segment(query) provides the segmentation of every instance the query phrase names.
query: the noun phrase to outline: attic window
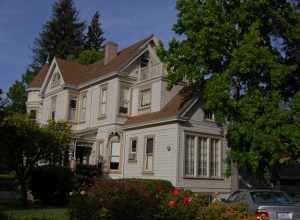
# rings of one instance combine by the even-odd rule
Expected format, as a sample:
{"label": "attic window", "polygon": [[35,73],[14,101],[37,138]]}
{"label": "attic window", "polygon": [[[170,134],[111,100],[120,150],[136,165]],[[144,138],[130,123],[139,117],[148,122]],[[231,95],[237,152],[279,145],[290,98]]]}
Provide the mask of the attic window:
{"label": "attic window", "polygon": [[205,111],[204,114],[205,112],[205,117],[204,115],[205,120],[214,121],[215,119],[214,113],[211,111]]}
{"label": "attic window", "polygon": [[60,81],[60,74],[59,73],[55,73],[52,79],[51,84],[51,88],[53,88],[59,85]]}

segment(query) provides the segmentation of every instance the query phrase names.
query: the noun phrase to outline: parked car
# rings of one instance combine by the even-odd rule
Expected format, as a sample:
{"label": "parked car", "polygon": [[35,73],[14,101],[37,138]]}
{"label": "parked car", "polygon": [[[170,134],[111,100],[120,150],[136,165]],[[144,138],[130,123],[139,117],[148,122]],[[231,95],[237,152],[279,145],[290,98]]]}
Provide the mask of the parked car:
{"label": "parked car", "polygon": [[271,190],[253,189],[248,190],[243,190],[237,191],[231,194],[227,199],[222,201],[229,203],[243,203],[247,205],[249,212],[255,214],[258,219],[264,217],[266,217],[271,220],[300,220],[300,205],[294,201],[285,193],[281,191]]}

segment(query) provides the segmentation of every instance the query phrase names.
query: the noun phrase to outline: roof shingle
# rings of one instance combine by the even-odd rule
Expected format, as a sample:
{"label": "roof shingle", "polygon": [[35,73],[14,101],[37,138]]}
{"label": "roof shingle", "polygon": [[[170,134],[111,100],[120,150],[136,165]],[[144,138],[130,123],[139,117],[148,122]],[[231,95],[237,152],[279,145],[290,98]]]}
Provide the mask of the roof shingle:
{"label": "roof shingle", "polygon": [[[82,83],[87,82],[96,78],[102,75],[108,74],[119,70],[136,55],[140,52],[139,48],[143,45],[154,36],[152,34],[151,36],[135,43],[128,47],[120,51],[114,59],[106,65],[104,65],[103,59],[93,64],[85,65],[79,64],[72,61],[69,61],[58,58],[56,58],[58,65],[65,83],[70,84],[77,86]],[[41,87],[49,69],[49,65],[45,64],[41,70],[34,79],[29,87]]]}

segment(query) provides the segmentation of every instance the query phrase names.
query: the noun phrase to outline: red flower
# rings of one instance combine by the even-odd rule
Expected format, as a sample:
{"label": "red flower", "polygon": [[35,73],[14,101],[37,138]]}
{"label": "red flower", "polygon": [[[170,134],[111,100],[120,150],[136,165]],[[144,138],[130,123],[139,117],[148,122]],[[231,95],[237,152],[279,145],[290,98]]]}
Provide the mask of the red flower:
{"label": "red flower", "polygon": [[156,190],[154,191],[158,193],[162,191],[160,190],[162,190],[160,185],[157,185],[155,189]]}
{"label": "red flower", "polygon": [[184,197],[182,200],[182,204],[185,205],[189,205],[191,203],[192,199],[188,197]]}
{"label": "red flower", "polygon": [[168,202],[168,206],[171,207],[175,207],[176,205],[176,201],[175,200],[171,200]]}
{"label": "red flower", "polygon": [[180,194],[181,190],[180,188],[174,187],[173,187],[171,191],[171,194],[174,196],[178,196]]}

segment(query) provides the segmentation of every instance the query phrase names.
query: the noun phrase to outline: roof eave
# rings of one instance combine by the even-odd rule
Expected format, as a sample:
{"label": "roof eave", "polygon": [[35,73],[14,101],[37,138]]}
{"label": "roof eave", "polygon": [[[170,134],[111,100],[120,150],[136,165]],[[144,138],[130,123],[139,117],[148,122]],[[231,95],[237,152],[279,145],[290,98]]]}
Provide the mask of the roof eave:
{"label": "roof eave", "polygon": [[158,119],[145,122],[135,123],[127,125],[125,124],[123,127],[124,130],[130,130],[137,129],[150,126],[154,126],[166,124],[177,122],[186,122],[186,119],[182,118],[179,118],[175,116],[174,117],[170,117],[162,119]]}

